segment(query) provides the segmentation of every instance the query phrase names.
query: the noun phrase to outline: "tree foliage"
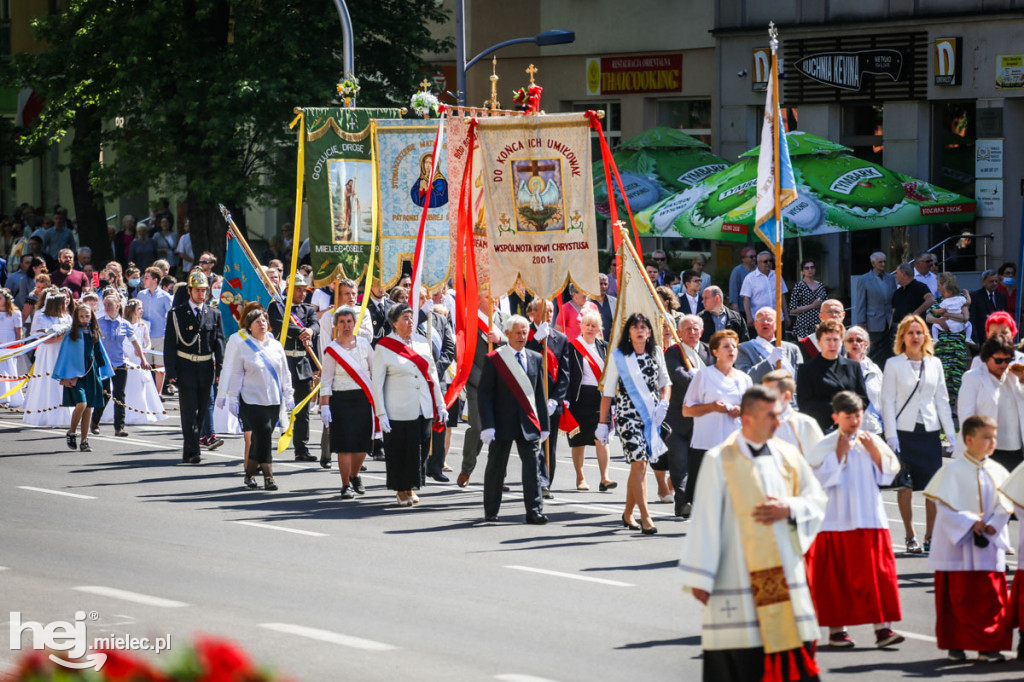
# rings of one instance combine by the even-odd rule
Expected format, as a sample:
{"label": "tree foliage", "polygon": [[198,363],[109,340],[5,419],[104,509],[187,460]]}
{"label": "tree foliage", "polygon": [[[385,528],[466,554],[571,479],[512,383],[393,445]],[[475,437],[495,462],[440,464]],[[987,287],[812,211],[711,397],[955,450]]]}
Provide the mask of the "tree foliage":
{"label": "tree foliage", "polygon": [[[189,212],[195,250],[223,251],[224,227],[216,206],[223,202],[241,219],[243,206],[291,205],[294,199],[296,133],[287,129],[295,106],[325,106],[335,101],[335,84],[342,78],[342,38],[337,11],[329,0],[69,0],[67,10],[36,21],[37,36],[52,49],[35,55],[17,55],[13,62],[16,79],[37,89],[47,101],[33,135],[34,141],[56,142],[74,131],[71,161],[76,210],[81,224],[84,204],[155,188],[162,194],[180,197]],[[405,101],[428,66],[418,55],[446,50],[452,41],[433,39],[429,28],[448,19],[436,0],[348,0],[355,30],[355,66],[362,88],[359,105],[394,105]],[[74,184],[76,168],[83,186]],[[79,193],[92,193],[80,203]]]}

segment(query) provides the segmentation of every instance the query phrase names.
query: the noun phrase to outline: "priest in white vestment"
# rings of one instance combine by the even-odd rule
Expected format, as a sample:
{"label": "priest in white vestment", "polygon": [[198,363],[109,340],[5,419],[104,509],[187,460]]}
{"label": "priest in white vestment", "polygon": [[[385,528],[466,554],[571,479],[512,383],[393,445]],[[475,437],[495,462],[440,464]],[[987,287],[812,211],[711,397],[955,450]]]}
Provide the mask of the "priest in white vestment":
{"label": "priest in white vestment", "polygon": [[813,655],[819,630],[808,584],[803,556],[813,541],[824,517],[826,496],[807,462],[793,447],[773,437],[783,409],[777,392],[759,385],[747,389],[741,401],[741,429],[707,452],[698,478],[691,524],[679,564],[683,588],[704,604],[702,642],[704,653],[704,680],[727,682],[818,680],[818,668]]}
{"label": "priest in white vestment", "polygon": [[996,447],[998,426],[990,417],[974,415],[965,419],[961,428],[966,448],[964,456],[946,462],[924,490],[926,497],[936,503],[937,513],[928,565],[935,573],[936,630],[938,648],[948,650],[948,659],[959,662],[966,660],[965,650],[978,651],[980,661],[1002,661],[1001,651],[1012,647],[1012,632],[1004,624],[1007,599],[1005,551],[1009,548],[1007,524],[1012,511],[1012,503],[998,491],[1010,475],[1005,468],[990,458]]}
{"label": "priest in white vestment", "polygon": [[[1011,631],[1016,628],[1019,632],[1018,639],[1017,660],[1024,660],[1024,571],[1019,571],[1015,573],[1010,595],[1007,613],[1006,628]],[[1024,545],[1024,522],[1019,521],[1024,518],[1024,462],[1016,467],[999,487],[1000,493],[1012,503],[1018,519],[1018,552]]]}

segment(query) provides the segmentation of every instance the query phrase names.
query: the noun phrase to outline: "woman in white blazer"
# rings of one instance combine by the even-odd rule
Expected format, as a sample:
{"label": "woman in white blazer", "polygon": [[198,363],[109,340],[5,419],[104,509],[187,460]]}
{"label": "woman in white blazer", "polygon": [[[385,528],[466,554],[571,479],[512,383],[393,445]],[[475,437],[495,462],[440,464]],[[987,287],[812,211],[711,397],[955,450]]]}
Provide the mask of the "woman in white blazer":
{"label": "woman in white blazer", "polygon": [[[981,364],[964,374],[958,398],[958,414],[963,419],[976,415],[987,416],[999,423],[998,442],[991,458],[1011,471],[1024,460],[1024,391],[1020,380],[1024,373],[1024,366],[1015,363],[1015,349],[1009,334],[1000,334],[987,338],[982,345],[980,354]],[[963,439],[958,439],[955,445],[954,457],[959,457],[964,451]]]}
{"label": "woman in white blazer", "polygon": [[[951,444],[955,438],[955,429],[942,364],[934,355],[932,339],[924,320],[919,315],[908,315],[898,325],[893,351],[895,356],[887,361],[884,369],[881,402],[884,433],[887,443],[899,456],[903,467],[910,473],[914,490],[923,490],[942,464],[941,429]],[[900,489],[897,498],[906,533],[907,552],[917,554],[929,550],[936,512],[934,502],[926,499],[926,531],[923,550],[915,537],[912,520],[912,489]]]}
{"label": "woman in white blazer", "polygon": [[[421,336],[414,334],[413,309],[404,303],[397,303],[388,312],[388,318],[394,331],[379,342],[374,351],[373,359],[372,390],[376,412],[384,437],[387,488],[395,491],[399,506],[409,506],[420,501],[414,491],[424,483],[426,461],[430,450],[432,421],[436,415],[442,424],[446,422],[447,415],[429,342]],[[415,362],[386,346],[392,345],[406,353],[410,350],[424,360],[427,376],[420,370]]]}

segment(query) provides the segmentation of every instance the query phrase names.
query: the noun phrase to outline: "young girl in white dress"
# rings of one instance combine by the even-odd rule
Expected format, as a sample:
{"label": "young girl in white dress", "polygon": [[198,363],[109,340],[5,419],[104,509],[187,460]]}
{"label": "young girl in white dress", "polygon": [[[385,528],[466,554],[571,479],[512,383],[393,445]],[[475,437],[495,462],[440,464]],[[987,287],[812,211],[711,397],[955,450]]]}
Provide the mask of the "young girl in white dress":
{"label": "young girl in white dress", "polygon": [[[67,428],[70,423],[72,408],[63,406],[63,387],[51,375],[63,337],[63,333],[35,348],[35,360],[30,371],[31,377],[26,385],[26,392],[23,421],[29,425]],[[45,297],[40,299],[39,309],[35,312],[31,329],[34,334],[44,334],[55,328],[63,328],[65,332],[70,328],[71,318],[67,311],[68,298],[54,287],[45,291]]]}
{"label": "young girl in white dress", "polygon": [[[23,325],[21,313],[14,304],[14,296],[6,289],[1,289],[0,294],[0,344],[8,343],[22,338]],[[19,385],[21,380],[11,378],[19,376],[17,357],[0,362],[0,405],[5,405],[11,408],[19,408],[23,407],[25,399],[22,386],[8,397],[2,397]],[[0,349],[0,355],[5,355],[14,351],[7,349]]]}
{"label": "young girl in white dress", "polygon": [[[125,389],[126,400],[125,423],[129,425],[146,424],[166,420],[167,416],[158,392],[151,372],[141,370],[140,361],[133,343],[126,339],[123,343],[123,352],[128,372]],[[143,303],[137,299],[131,299],[126,303],[123,318],[133,326],[136,339],[144,351],[152,348],[148,323],[142,318]],[[107,404],[101,419],[101,423],[113,423],[114,402],[110,400]]]}

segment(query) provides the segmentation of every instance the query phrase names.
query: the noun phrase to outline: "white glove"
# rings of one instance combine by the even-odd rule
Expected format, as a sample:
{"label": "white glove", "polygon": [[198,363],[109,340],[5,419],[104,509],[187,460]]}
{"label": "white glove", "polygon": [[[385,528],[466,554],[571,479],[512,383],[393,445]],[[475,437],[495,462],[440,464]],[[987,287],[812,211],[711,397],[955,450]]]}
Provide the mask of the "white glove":
{"label": "white glove", "polygon": [[655,408],[654,419],[655,425],[660,425],[664,420],[667,414],[669,403],[667,400],[661,400]]}
{"label": "white glove", "polygon": [[227,401],[225,397],[219,397],[215,403],[215,407],[219,409],[223,409],[226,407]]}
{"label": "white glove", "polygon": [[239,417],[240,407],[240,401],[236,399],[231,401],[228,405],[228,409],[230,414],[237,418]]}
{"label": "white glove", "polygon": [[288,397],[285,402],[285,407],[286,411],[290,413],[294,409],[296,404],[294,398],[295,397]]}
{"label": "white glove", "polygon": [[331,413],[329,405],[320,405],[320,416],[323,423],[325,427],[329,427],[331,420]]}
{"label": "white glove", "polygon": [[495,437],[495,430],[496,429],[492,428],[481,430],[480,437],[481,441],[485,446],[489,444],[494,441]]}
{"label": "white glove", "polygon": [[543,322],[537,326],[535,331],[534,340],[539,342],[543,341],[548,335],[550,331],[549,323]]}
{"label": "white glove", "polygon": [[434,309],[434,304],[431,299],[427,299],[421,307],[420,311],[421,310],[424,314],[429,315]]}
{"label": "white glove", "polygon": [[774,346],[772,350],[767,359],[769,363],[773,366],[780,362],[784,360],[784,352],[782,346]]}
{"label": "white glove", "polygon": [[540,435],[540,442],[543,442],[542,443],[548,439],[550,435],[550,431],[542,431]]}
{"label": "white glove", "polygon": [[898,438],[892,437],[885,440],[887,444],[894,453],[900,453],[900,447]]}
{"label": "white glove", "polygon": [[392,429],[388,417],[384,414],[380,414],[382,415],[378,415],[378,419],[381,429],[382,433],[390,433]]}
{"label": "white glove", "polygon": [[547,404],[548,414],[550,415],[554,413],[558,407],[558,402],[553,399],[548,399]]}
{"label": "white glove", "polygon": [[597,425],[595,432],[595,438],[600,442],[604,444],[608,444],[609,440],[609,433],[610,429],[608,424],[601,423]]}
{"label": "white glove", "polygon": [[446,424],[448,419],[448,411],[443,407],[438,409],[438,419],[441,424]]}

